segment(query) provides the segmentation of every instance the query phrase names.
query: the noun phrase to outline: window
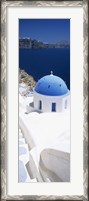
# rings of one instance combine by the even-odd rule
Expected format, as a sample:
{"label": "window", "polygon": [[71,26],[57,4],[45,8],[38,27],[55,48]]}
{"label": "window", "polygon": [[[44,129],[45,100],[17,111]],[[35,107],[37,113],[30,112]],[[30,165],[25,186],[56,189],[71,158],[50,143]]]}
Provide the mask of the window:
{"label": "window", "polygon": [[52,103],[52,112],[56,112],[56,103]]}
{"label": "window", "polygon": [[67,109],[67,100],[65,100],[65,109]]}
{"label": "window", "polygon": [[40,99],[39,104],[39,108],[41,111],[42,107],[42,101]]}

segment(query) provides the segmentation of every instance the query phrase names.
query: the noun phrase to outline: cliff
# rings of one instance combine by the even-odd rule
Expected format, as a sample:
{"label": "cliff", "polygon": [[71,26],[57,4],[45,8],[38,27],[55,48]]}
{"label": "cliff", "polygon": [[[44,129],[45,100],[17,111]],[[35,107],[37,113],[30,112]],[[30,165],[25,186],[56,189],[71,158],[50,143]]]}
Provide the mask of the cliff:
{"label": "cliff", "polygon": [[46,42],[39,41],[35,39],[27,38],[20,38],[19,41],[19,48],[30,48],[34,49],[41,48],[69,48],[70,46],[69,42],[65,40],[63,41],[57,42],[59,43],[50,44]]}
{"label": "cliff", "polygon": [[19,69],[19,84],[22,83],[26,84],[28,88],[29,91],[32,91],[34,86],[36,85],[36,83],[33,77],[25,72],[24,70]]}

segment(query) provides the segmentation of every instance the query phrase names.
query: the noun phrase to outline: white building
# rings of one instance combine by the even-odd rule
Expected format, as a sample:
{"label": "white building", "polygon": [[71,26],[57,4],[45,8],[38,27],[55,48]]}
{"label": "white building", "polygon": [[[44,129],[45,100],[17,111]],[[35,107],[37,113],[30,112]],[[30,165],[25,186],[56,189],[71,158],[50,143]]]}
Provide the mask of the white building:
{"label": "white building", "polygon": [[[21,131],[19,134],[19,182],[70,182],[70,92],[67,87],[64,81],[59,77],[52,74],[45,76],[38,81],[35,87],[33,92],[33,96],[28,97],[19,95],[19,127]],[[27,112],[25,111],[27,106]]]}
{"label": "white building", "polygon": [[52,74],[52,71],[51,74],[43,77],[38,81],[34,89],[33,98],[33,102],[29,103],[29,106],[27,106],[27,112],[35,111],[42,112],[62,112],[68,109],[69,109],[70,101],[70,92],[67,87],[67,86],[63,80],[59,77]]}

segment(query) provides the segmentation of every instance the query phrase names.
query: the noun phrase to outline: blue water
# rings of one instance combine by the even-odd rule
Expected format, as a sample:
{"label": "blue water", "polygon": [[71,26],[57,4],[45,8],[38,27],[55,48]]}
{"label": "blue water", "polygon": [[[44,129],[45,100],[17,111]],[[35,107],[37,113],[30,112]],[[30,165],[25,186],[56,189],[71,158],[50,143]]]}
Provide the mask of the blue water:
{"label": "blue water", "polygon": [[26,72],[34,77],[35,81],[37,81],[42,77],[48,74],[50,74],[50,71],[53,71],[53,75],[54,74],[62,78],[66,83],[69,89],[70,89],[70,50],[69,48],[63,49],[65,48],[55,49],[24,49],[20,48],[19,51],[19,66],[20,68],[25,70]]}

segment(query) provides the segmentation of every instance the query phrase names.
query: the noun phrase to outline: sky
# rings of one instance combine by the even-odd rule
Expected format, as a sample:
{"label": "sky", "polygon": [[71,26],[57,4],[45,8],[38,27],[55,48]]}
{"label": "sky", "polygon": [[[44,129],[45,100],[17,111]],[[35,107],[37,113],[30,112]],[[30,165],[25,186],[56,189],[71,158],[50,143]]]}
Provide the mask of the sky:
{"label": "sky", "polygon": [[41,41],[44,42],[53,43],[57,43],[63,40],[68,40],[66,41],[70,42],[70,19],[19,19],[19,38],[28,37],[32,39],[36,39]]}

